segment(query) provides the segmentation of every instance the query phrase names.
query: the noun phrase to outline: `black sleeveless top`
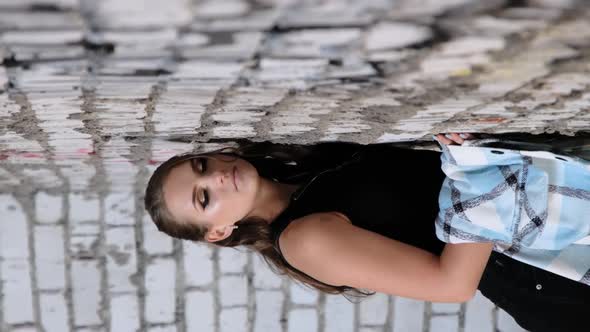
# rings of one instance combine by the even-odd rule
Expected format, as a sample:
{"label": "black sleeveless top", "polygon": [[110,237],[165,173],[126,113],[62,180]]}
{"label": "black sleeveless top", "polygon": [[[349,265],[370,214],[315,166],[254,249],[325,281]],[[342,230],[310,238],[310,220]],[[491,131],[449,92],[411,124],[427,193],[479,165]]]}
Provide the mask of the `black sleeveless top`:
{"label": "black sleeveless top", "polygon": [[434,230],[434,222],[438,209],[438,195],[445,175],[440,168],[440,154],[435,151],[403,149],[388,145],[374,145],[363,149],[349,160],[334,168],[322,172],[316,177],[300,186],[292,196],[290,205],[270,224],[278,250],[278,239],[281,233],[292,220],[316,212],[338,211],[347,216],[354,225],[438,254],[442,251],[445,244],[436,238]]}
{"label": "black sleeveless top", "polygon": [[[438,195],[445,176],[441,169],[440,153],[434,151],[405,149],[387,145],[371,145],[364,148],[348,161],[336,167],[320,173],[302,186],[292,195],[290,205],[270,224],[276,247],[279,252],[278,240],[281,233],[292,220],[316,212],[338,211],[347,216],[354,225],[423,249],[440,256],[445,244],[436,237],[434,223],[438,210]],[[484,296],[509,313],[524,328],[534,331],[557,331],[578,326],[590,304],[590,287],[520,262],[498,253],[492,252],[478,288]]]}

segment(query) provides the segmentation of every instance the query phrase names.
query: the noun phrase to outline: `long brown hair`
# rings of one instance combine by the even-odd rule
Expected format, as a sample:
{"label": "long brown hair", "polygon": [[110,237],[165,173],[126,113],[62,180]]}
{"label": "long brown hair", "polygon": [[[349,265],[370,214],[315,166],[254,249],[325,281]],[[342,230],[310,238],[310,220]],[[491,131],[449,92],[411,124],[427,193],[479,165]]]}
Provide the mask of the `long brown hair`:
{"label": "long brown hair", "polygon": [[[188,223],[179,223],[173,219],[164,202],[163,195],[163,183],[172,168],[182,162],[199,156],[215,154],[222,154],[244,159],[254,165],[260,176],[284,183],[296,184],[305,182],[320,171],[338,165],[360,150],[363,146],[358,144],[338,142],[328,142],[311,145],[291,145],[263,142],[257,143],[242,144],[237,148],[224,148],[213,151],[201,153],[191,153],[175,156],[160,165],[154,172],[147,185],[145,197],[145,207],[159,230],[173,237],[193,241],[203,241],[207,230],[205,226]],[[227,247],[245,246],[254,250],[261,254],[264,259],[274,272],[288,276],[304,284],[324,292],[332,294],[343,294],[359,297],[371,294],[348,286],[335,286],[323,283],[292,267],[284,258],[275,246],[268,221],[255,217],[240,220],[236,223],[239,227],[233,231],[231,235],[225,239],[215,242],[216,245]]]}

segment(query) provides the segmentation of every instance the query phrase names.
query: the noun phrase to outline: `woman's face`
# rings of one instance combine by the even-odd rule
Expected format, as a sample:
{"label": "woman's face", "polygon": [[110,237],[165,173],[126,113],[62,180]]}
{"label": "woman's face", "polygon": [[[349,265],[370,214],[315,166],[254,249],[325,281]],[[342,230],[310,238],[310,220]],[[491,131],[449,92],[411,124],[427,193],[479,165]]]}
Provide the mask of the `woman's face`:
{"label": "woman's face", "polygon": [[231,225],[247,216],[253,210],[256,195],[260,185],[260,178],[257,171],[253,165],[243,159],[220,154],[205,156],[199,156],[180,163],[173,167],[163,183],[163,189],[164,201],[173,218],[178,222],[191,223],[207,227],[208,231],[206,238],[209,242],[223,239],[217,237],[224,237],[225,232],[231,233]]}

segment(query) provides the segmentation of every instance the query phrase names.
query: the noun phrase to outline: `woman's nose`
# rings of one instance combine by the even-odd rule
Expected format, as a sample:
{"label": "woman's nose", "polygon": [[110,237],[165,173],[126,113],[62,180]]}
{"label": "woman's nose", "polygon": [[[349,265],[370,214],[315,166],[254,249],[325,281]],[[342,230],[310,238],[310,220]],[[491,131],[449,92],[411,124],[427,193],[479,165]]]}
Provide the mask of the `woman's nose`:
{"label": "woman's nose", "polygon": [[216,186],[217,185],[223,187],[228,185],[231,180],[231,176],[229,170],[220,170],[213,173],[212,179]]}

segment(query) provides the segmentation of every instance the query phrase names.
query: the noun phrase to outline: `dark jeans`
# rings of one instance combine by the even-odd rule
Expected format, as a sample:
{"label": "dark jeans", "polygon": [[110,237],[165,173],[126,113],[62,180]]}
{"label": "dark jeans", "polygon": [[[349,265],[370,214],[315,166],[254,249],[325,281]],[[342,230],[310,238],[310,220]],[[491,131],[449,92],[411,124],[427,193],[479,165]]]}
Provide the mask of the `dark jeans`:
{"label": "dark jeans", "polygon": [[492,252],[479,286],[481,293],[512,316],[520,326],[530,331],[587,331],[590,314],[590,286],[560,276],[515,260],[502,254]]}

